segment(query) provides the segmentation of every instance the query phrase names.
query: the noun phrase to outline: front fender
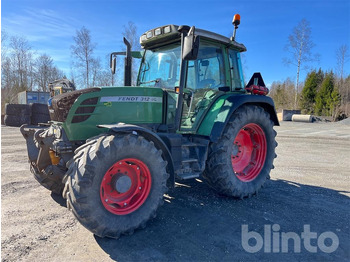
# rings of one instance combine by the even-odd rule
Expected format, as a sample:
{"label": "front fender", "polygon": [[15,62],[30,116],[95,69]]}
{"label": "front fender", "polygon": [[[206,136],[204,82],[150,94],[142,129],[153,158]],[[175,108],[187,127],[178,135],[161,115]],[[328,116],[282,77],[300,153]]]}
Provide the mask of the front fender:
{"label": "front fender", "polygon": [[155,133],[143,127],[130,124],[117,123],[119,124],[103,125],[99,125],[96,127],[102,128],[106,128],[112,133],[132,133],[137,132],[135,133],[139,134],[149,141],[152,141],[157,149],[162,151],[162,154],[164,158],[167,162],[167,171],[169,172],[170,176],[168,180],[168,186],[173,187],[175,182],[175,177],[174,164],[171,153],[170,152],[168,148],[162,139]]}

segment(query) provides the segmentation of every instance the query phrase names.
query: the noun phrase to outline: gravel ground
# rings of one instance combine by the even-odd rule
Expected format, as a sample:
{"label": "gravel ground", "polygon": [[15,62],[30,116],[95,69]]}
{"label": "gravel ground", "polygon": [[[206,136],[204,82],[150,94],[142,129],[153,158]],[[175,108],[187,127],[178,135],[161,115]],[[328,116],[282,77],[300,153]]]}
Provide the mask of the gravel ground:
{"label": "gravel ground", "polygon": [[[17,128],[1,126],[1,253],[2,261],[113,261],[255,261],[350,261],[350,255],[350,211],[350,173],[349,169],[350,149],[350,126],[341,124],[327,123],[302,123],[282,122],[280,127],[276,127],[278,146],[275,167],[271,174],[272,178],[258,194],[250,199],[240,200],[219,196],[199,179],[179,184],[166,195],[165,205],[159,209],[157,218],[150,221],[145,229],[136,231],[133,236],[124,236],[117,240],[97,238],[80,225],[66,208],[63,199],[52,194],[36,182],[29,171],[27,160],[25,142]],[[309,243],[316,248],[316,252],[309,252],[305,246],[305,242],[301,238],[300,253],[293,245],[293,240],[288,244],[288,252],[282,252],[280,248],[266,253],[265,246],[255,253],[248,252],[244,249],[242,227],[247,224],[249,231],[255,231],[265,242],[264,226],[268,228],[275,224],[274,233],[280,235],[284,232],[293,232],[300,237],[305,225],[310,225],[310,230],[316,233],[319,241],[324,232],[333,232],[339,240],[339,245],[333,253],[325,253],[314,238]],[[329,238],[320,242],[326,246],[335,244]],[[258,243],[252,239],[247,243],[253,247]],[[276,248],[276,243],[271,245]]]}

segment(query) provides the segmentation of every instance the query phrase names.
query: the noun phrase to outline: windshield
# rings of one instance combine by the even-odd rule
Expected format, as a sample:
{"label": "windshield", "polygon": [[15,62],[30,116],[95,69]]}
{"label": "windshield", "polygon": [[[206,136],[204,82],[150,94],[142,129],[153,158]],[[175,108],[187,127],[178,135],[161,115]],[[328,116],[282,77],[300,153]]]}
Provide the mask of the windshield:
{"label": "windshield", "polygon": [[146,50],[143,58],[141,64],[139,76],[137,85],[140,86],[156,87],[167,88],[173,88],[179,84],[179,76],[181,57],[181,49],[180,42],[176,44],[170,45],[151,50]]}

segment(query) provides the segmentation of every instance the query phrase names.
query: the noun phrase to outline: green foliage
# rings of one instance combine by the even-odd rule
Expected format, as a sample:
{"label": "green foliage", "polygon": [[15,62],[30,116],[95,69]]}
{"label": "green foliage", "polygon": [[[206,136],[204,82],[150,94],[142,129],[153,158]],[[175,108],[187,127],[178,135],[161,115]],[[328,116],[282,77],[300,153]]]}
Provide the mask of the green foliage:
{"label": "green foliage", "polygon": [[281,82],[273,82],[271,86],[269,96],[273,98],[277,110],[286,109],[292,109],[294,105],[294,101],[295,91],[294,84],[288,77],[285,81]]}
{"label": "green foliage", "polygon": [[308,73],[306,78],[304,87],[301,93],[301,97],[300,106],[303,112],[304,113],[309,114],[313,114],[316,101],[317,90],[318,90],[321,83],[322,83],[324,75],[323,71],[320,68],[319,71],[314,70]]}
{"label": "green foliage", "polygon": [[315,106],[315,110],[316,114],[320,115],[331,116],[335,117],[338,112],[338,108],[340,104],[340,95],[338,90],[335,86],[335,78],[333,72],[329,73],[326,73],[326,74],[323,81],[322,82],[319,92],[317,94],[315,101],[316,101]]}

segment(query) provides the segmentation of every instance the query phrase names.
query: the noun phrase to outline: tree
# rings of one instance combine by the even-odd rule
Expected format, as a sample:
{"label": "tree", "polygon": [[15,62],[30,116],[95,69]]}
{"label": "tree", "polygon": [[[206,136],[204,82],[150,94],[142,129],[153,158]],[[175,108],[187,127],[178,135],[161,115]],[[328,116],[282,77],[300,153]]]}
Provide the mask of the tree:
{"label": "tree", "polygon": [[349,61],[350,54],[349,56],[349,49],[347,45],[345,44],[343,45],[341,45],[336,51],[337,65],[337,69],[341,80],[343,80],[344,74],[344,68],[345,64]]}
{"label": "tree", "polygon": [[320,89],[316,97],[315,112],[319,115],[332,116],[334,120],[339,112],[338,111],[339,106],[340,98],[339,92],[335,86],[335,80],[333,72],[329,72],[331,73],[326,73]]}
{"label": "tree", "polygon": [[[130,43],[132,51],[136,51],[140,50],[139,37],[137,33],[137,28],[134,22],[130,21],[129,21],[127,25],[123,25],[123,29],[122,34]],[[136,85],[137,75],[138,75],[139,61],[138,59],[132,58],[132,85]]]}
{"label": "tree", "polygon": [[17,93],[21,91],[32,90],[34,82],[33,79],[34,73],[34,69],[33,52],[28,42],[25,38],[17,36],[12,36],[10,39],[10,47],[12,51],[11,56],[12,69],[12,73],[14,77],[14,85],[13,87]]}
{"label": "tree", "polygon": [[7,55],[7,51],[8,51],[6,43],[8,39],[8,35],[6,31],[2,30],[1,31],[1,61],[4,61],[6,59]]}
{"label": "tree", "polygon": [[63,72],[54,66],[52,58],[46,54],[43,54],[38,57],[35,61],[35,79],[37,86],[38,90],[41,91],[47,92],[48,90],[48,84],[53,81],[58,79],[63,78]]}
{"label": "tree", "polygon": [[88,87],[90,86],[90,78],[91,64],[93,60],[93,55],[92,57],[95,47],[96,49],[96,43],[93,43],[91,39],[90,31],[84,27],[80,28],[82,29],[76,31],[76,36],[73,37],[75,44],[71,46],[72,54],[76,61],[74,61],[74,65],[83,71],[84,81],[83,81],[85,86]]}
{"label": "tree", "polygon": [[298,96],[299,88],[299,80],[300,72],[308,61],[309,62],[317,60],[317,56],[313,55],[311,51],[314,46],[315,46],[311,39],[311,32],[310,23],[306,19],[302,19],[298,24],[293,30],[292,34],[289,35],[288,39],[288,43],[286,46],[286,51],[290,53],[291,58],[285,58],[284,60],[286,64],[291,64],[297,67],[296,84],[295,88],[294,109],[298,108],[297,107]]}
{"label": "tree", "polygon": [[33,55],[34,53],[26,39],[22,37],[16,36],[11,37],[2,31],[3,37],[1,43],[1,47],[2,51],[1,56],[2,61],[1,64],[1,107],[3,111],[6,103],[17,103],[17,94],[22,91],[28,90],[32,90],[34,87],[34,66]]}
{"label": "tree", "polygon": [[308,74],[305,81],[304,88],[302,89],[301,96],[301,100],[300,105],[303,110],[305,113],[310,114],[314,113],[315,99],[316,99],[317,91],[319,86],[322,82],[323,78],[323,73],[321,69],[320,69],[318,73],[314,70],[308,73]]}
{"label": "tree", "polygon": [[344,110],[347,115],[348,109],[348,103],[350,98],[349,95],[349,86],[344,84],[344,68],[346,64],[349,60],[350,55],[349,54],[349,50],[348,46],[344,44],[339,47],[336,51],[337,65],[337,71],[339,76],[339,80],[338,83],[339,89],[342,99],[341,104],[344,105]]}
{"label": "tree", "polygon": [[346,99],[343,100],[343,109],[345,114],[348,118],[350,115],[350,98],[349,94],[350,86],[350,75],[349,75],[344,79],[343,84],[343,90],[347,90],[346,93]]}
{"label": "tree", "polygon": [[293,82],[288,78],[282,82],[273,82],[271,86],[269,96],[273,98],[277,110],[285,109],[289,109],[293,108],[294,94],[295,91]]}

